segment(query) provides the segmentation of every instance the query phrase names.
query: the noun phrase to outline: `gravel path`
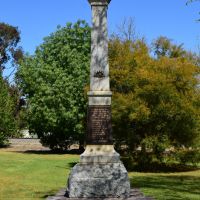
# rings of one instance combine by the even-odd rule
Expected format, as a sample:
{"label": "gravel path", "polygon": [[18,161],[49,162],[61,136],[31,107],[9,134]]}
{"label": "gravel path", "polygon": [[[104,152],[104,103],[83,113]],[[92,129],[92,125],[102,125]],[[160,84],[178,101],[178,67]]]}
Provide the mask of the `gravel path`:
{"label": "gravel path", "polygon": [[42,146],[42,144],[41,144],[39,139],[32,139],[26,138],[24,139],[9,139],[10,146],[0,149],[3,151],[15,151],[19,152],[32,151],[45,151],[50,149],[47,147]]}
{"label": "gravel path", "polygon": [[[36,151],[34,152],[43,151],[49,151],[51,150],[47,147],[42,146],[39,139],[23,138],[19,139],[9,139],[10,146],[9,146],[5,148],[1,148],[0,150],[2,151],[19,152]],[[79,145],[77,144],[75,144],[71,146],[71,149],[77,150],[79,147]]]}

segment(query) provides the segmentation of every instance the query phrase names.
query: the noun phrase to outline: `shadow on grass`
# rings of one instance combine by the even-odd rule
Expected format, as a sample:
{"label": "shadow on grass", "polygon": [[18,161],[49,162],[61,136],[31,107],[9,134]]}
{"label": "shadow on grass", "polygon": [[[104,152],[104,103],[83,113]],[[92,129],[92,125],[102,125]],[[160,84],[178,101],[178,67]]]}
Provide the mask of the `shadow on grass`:
{"label": "shadow on grass", "polygon": [[70,168],[72,168],[79,162],[70,162],[69,164],[68,162],[66,166],[56,166],[56,168],[62,169],[66,169],[67,171],[67,169],[70,170],[72,169]]}
{"label": "shadow on grass", "polygon": [[10,146],[9,144],[0,144],[0,149],[7,148],[11,147]]}
{"label": "shadow on grass", "polygon": [[54,196],[55,195],[57,191],[53,190],[49,190],[51,191],[43,192],[35,192],[36,197],[43,198],[41,199],[46,199],[47,197]]}
{"label": "shadow on grass", "polygon": [[78,163],[76,162],[72,162],[67,164],[70,166],[68,167],[72,168]]}
{"label": "shadow on grass", "polygon": [[184,172],[195,171],[200,169],[198,166],[192,165],[186,165],[175,163],[160,163],[156,162],[146,163],[139,163],[130,162],[130,160],[125,157],[122,157],[121,159],[125,166],[129,173],[130,172],[134,171],[141,172],[148,172],[161,173],[178,172]]}
{"label": "shadow on grass", "polygon": [[67,150],[63,151],[59,150],[29,150],[22,152],[19,153],[32,154],[43,154],[41,155],[50,154],[56,154],[60,155],[67,154],[79,155],[84,152],[82,151],[84,150],[74,149],[70,149],[72,150]]}
{"label": "shadow on grass", "polygon": [[156,199],[174,200],[187,199],[187,200],[192,199],[198,199],[200,196],[200,177],[177,175],[161,175],[157,174],[159,175],[136,176],[131,178],[131,183],[132,187],[142,188],[143,190],[147,191],[151,194],[155,194]]}
{"label": "shadow on grass", "polygon": [[[135,170],[139,172],[147,172],[162,173],[179,172],[186,172],[195,171],[199,170],[199,167],[190,165],[174,164],[164,164],[152,163],[149,165],[143,166],[139,165],[141,166],[135,166],[134,169]],[[132,170],[133,172],[133,169]]]}

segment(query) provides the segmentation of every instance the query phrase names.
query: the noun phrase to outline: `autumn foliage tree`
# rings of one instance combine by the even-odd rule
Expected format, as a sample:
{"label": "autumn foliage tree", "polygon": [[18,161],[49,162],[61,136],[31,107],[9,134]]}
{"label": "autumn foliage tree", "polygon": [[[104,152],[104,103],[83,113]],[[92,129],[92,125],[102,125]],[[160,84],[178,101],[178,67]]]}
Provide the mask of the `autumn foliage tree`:
{"label": "autumn foliage tree", "polygon": [[[199,127],[200,121],[200,90],[198,86],[199,82],[198,78],[200,70],[196,56],[184,50],[181,45],[176,46],[168,38],[160,37],[154,42],[153,46],[155,57],[150,56],[150,49],[147,45],[144,40],[130,41],[132,40],[121,41],[118,37],[110,41],[109,48],[109,54],[111,73],[111,86],[114,93],[113,100],[113,120],[114,122],[113,131],[116,141],[116,145],[118,149],[126,147],[130,155],[139,161],[148,163],[156,160],[162,162],[164,157],[163,152],[168,148],[173,147],[177,148],[194,146],[200,135],[200,131]],[[137,150],[141,147],[141,151]],[[152,152],[150,156],[149,152]]]}

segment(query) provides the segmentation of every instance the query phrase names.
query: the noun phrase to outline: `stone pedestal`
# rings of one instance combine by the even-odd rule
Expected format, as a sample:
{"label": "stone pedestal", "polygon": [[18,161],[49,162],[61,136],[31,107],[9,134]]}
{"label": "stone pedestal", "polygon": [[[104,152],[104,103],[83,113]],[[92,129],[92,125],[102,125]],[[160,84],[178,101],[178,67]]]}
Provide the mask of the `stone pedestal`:
{"label": "stone pedestal", "polygon": [[114,150],[113,145],[87,145],[85,152],[81,155],[80,159],[80,163],[79,163],[73,168],[69,177],[68,189],[69,193],[69,197],[78,198],[108,198],[112,197],[117,198],[128,198],[130,191],[130,184],[127,172],[123,164],[120,160],[119,154]]}
{"label": "stone pedestal", "polygon": [[84,164],[78,163],[73,169],[70,176],[71,183],[69,186],[69,192],[70,190],[69,196],[74,198],[87,197],[92,198],[90,197],[97,198],[106,198],[113,197],[117,198],[119,197],[124,198],[128,198],[129,196],[129,192],[130,186],[127,178],[127,174],[126,170],[121,162],[117,162],[119,163],[108,163],[104,164],[102,163]]}
{"label": "stone pedestal", "polygon": [[120,160],[119,154],[114,150],[113,145],[88,145],[84,153],[80,157],[80,162],[74,166],[70,174],[68,184],[68,190],[70,198],[128,198],[130,193],[130,184],[127,172],[123,164]]}
{"label": "stone pedestal", "polygon": [[112,93],[110,90],[109,74],[108,53],[107,21],[107,11],[110,0],[88,0],[92,8],[92,19],[93,25],[91,39],[92,37],[91,46],[91,55],[90,78],[90,90],[88,94],[89,101],[87,123],[87,135],[86,140],[87,144],[85,152],[80,157],[80,161],[71,171],[68,182],[68,193],[70,198],[128,198],[130,193],[130,184],[127,172],[124,166],[120,160],[120,156],[114,149],[112,139],[111,108],[111,99]]}

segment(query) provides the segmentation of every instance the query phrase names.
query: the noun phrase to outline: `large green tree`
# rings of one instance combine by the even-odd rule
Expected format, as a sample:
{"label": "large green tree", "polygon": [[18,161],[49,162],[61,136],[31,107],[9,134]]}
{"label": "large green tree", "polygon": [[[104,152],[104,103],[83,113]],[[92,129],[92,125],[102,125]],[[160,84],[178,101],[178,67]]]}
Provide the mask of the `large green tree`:
{"label": "large green tree", "polygon": [[68,23],[65,27],[61,28],[44,39],[44,43],[38,47],[34,55],[32,56],[26,56],[20,66],[17,76],[24,93],[27,99],[28,104],[29,126],[30,131],[37,134],[41,140],[43,144],[48,146],[52,149],[60,148],[64,149],[68,147],[71,141],[78,140],[82,143],[85,131],[85,124],[86,108],[87,102],[85,97],[84,90],[88,82],[89,75],[90,45],[90,28],[86,22],[82,21],[79,21],[74,24]]}

